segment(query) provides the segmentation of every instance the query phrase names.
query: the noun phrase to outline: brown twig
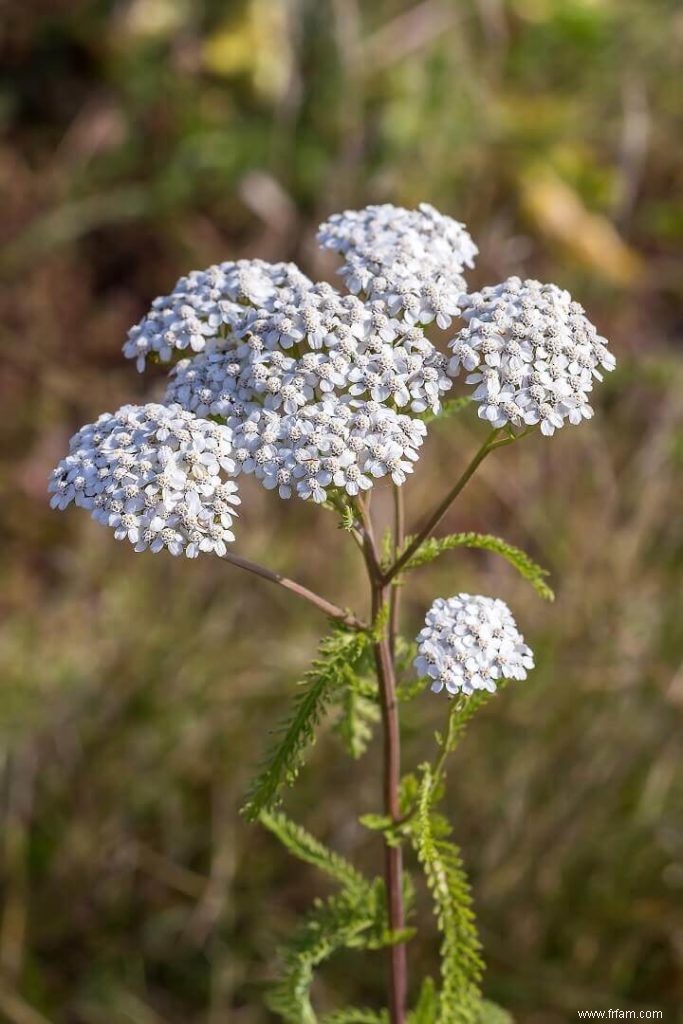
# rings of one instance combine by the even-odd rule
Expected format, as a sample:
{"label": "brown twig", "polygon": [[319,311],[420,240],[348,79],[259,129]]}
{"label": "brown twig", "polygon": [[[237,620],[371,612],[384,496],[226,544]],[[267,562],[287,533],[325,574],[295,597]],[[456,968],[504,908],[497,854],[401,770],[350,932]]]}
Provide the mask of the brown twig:
{"label": "brown twig", "polygon": [[351,613],[341,608],[297,582],[277,572],[241,557],[227,552],[223,557],[223,559],[264,579],[274,582],[312,604],[329,617],[353,629],[360,630],[366,630],[368,626]]}

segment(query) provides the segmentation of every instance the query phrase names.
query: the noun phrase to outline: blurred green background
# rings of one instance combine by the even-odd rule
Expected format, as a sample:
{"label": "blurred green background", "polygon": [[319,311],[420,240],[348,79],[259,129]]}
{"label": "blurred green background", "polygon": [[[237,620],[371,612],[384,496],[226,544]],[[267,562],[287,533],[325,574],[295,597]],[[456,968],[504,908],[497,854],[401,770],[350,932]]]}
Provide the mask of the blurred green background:
{"label": "blurred green background", "polygon": [[[683,684],[683,367],[680,348],[682,207],[674,201],[681,177],[676,54],[683,39],[683,12],[672,0],[252,0],[248,2],[15,0],[4,8],[0,167],[2,194],[2,537],[0,744],[1,791],[0,1019],[16,1024],[266,1024],[260,993],[275,969],[274,946],[324,884],[237,815],[245,785],[326,625],[312,609],[225,564],[137,556],[78,512],[58,516],[47,508],[46,478],[77,426],[121,402],[159,394],[162,373],[139,376],[119,355],[126,330],[182,272],[230,257],[295,258],[310,275],[334,280],[334,262],[314,248],[314,227],[331,210],[383,200],[410,206],[424,199],[468,224],[482,251],[473,283],[493,282],[516,272],[569,286],[612,342],[620,368],[599,391],[596,419],[548,440],[533,438],[493,456],[450,517],[449,528],[499,531],[550,567],[558,601],[546,606],[494,556],[452,554],[415,574],[404,617],[412,635],[432,597],[470,588],[507,598],[538,657],[538,671],[490,704],[454,758],[446,803],[472,876],[488,965],[486,992],[527,1024],[560,1024],[584,1008],[660,1009],[672,1021],[683,1002],[683,808],[679,758]],[[295,575],[343,603],[364,606],[362,566],[329,515],[248,486],[236,550]],[[381,853],[355,816],[379,805],[380,769],[376,745],[351,769],[332,730],[326,728],[287,808],[314,833],[374,871]],[[407,499],[413,520],[434,500],[483,435],[475,415],[437,425]],[[326,968],[315,989],[320,1006],[383,1003],[382,957],[347,955]],[[405,724],[406,765],[430,755],[445,704],[427,695],[409,706]],[[437,967],[437,940],[421,893],[422,934],[410,946],[412,984]]]}

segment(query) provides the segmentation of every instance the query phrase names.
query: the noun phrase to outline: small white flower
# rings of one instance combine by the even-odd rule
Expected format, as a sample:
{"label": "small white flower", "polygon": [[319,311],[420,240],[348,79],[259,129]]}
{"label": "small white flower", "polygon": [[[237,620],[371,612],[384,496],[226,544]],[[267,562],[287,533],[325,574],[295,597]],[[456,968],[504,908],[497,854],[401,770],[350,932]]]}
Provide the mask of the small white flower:
{"label": "small white flower", "polygon": [[125,405],[114,414],[104,414],[93,424],[86,425],[71,439],[69,453],[53,472],[49,486],[52,507],[63,509],[71,502],[90,511],[94,519],[112,528],[117,539],[128,540],[137,551],[166,549],[175,555],[184,553],[194,558],[201,550],[225,555],[227,542],[234,541],[232,526],[240,500],[232,477],[236,471],[230,428],[197,417],[177,405]]}
{"label": "small white flower", "polygon": [[419,675],[429,677],[433,692],[439,692],[445,688],[449,693],[470,695],[477,690],[495,691],[500,679],[526,679],[527,670],[534,668],[533,653],[518,630],[509,608],[502,600],[462,593],[448,599],[438,598],[427,613],[424,627],[417,637],[418,654],[413,664]]}

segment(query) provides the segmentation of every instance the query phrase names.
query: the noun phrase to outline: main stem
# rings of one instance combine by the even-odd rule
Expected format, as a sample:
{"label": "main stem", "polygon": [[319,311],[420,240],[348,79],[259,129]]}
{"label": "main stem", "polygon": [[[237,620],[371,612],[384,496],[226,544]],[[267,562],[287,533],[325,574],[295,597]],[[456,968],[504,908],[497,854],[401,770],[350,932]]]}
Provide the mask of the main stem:
{"label": "main stem", "polygon": [[[378,680],[383,732],[383,797],[385,814],[394,822],[399,822],[401,817],[399,797],[400,775],[400,735],[394,659],[387,620],[374,644],[374,653]],[[403,875],[403,858],[400,846],[392,846],[385,839],[384,860],[389,923],[391,931],[402,931],[405,926],[402,883]],[[373,623],[377,624],[388,617],[392,588],[383,582],[379,560],[368,513],[363,510],[366,563],[371,586]],[[405,943],[397,943],[389,946],[389,1007],[391,1024],[405,1024],[407,991],[407,961]]]}

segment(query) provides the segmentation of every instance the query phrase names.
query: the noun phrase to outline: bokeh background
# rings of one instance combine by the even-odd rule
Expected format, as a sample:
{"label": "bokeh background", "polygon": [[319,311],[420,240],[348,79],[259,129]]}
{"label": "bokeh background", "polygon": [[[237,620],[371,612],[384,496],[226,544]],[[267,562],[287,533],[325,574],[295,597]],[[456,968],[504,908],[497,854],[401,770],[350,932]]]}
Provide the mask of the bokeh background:
{"label": "bokeh background", "polygon": [[[2,146],[2,416],[0,696],[0,1020],[21,1024],[268,1024],[261,991],[274,972],[276,943],[325,884],[237,815],[246,783],[326,625],[312,609],[225,564],[136,555],[78,512],[58,516],[47,508],[46,477],[74,430],[103,410],[160,393],[162,373],[140,376],[119,355],[126,329],[186,270],[232,257],[295,258],[309,274],[334,280],[334,262],[315,250],[314,227],[331,210],[385,200],[409,206],[425,199],[468,224],[482,251],[473,283],[493,282],[516,272],[569,286],[612,342],[620,367],[599,391],[597,418],[550,441],[535,437],[493,456],[449,519],[449,528],[499,531],[550,567],[558,601],[547,606],[493,556],[455,553],[416,573],[405,610],[406,631],[413,634],[431,598],[471,587],[507,598],[538,655],[538,671],[488,705],[453,761],[446,804],[473,879],[488,964],[486,992],[528,1024],[560,1024],[584,1008],[660,1009],[672,1021],[683,1004],[683,826],[679,753],[683,686],[683,365],[681,361],[681,175],[676,54],[683,39],[683,15],[674,0],[203,0],[12,0],[3,10]],[[317,586],[342,603],[364,604],[361,566],[329,515],[250,488],[236,550]],[[329,722],[287,807],[314,833],[373,870],[381,853],[355,815],[378,807],[380,776],[377,746],[350,768]],[[475,415],[437,424],[407,499],[412,519],[433,502],[483,435]],[[382,1004],[382,957],[347,955],[325,968],[315,990],[319,1005]],[[428,757],[445,707],[427,695],[409,706],[405,727],[406,764]],[[412,982],[437,968],[437,938],[429,927],[411,944]]]}

